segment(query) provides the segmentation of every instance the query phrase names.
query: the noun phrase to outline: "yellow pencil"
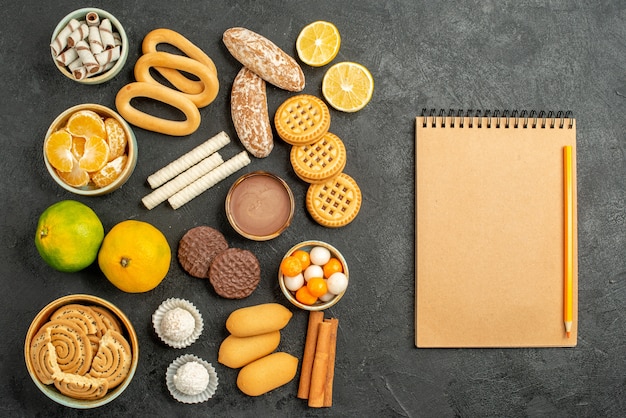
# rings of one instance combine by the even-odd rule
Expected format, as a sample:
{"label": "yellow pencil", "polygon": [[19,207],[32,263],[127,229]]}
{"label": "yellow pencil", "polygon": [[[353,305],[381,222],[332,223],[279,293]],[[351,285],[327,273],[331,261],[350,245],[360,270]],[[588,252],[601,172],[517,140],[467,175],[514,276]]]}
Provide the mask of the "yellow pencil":
{"label": "yellow pencil", "polygon": [[573,234],[574,230],[573,223],[573,187],[572,146],[565,146],[563,150],[564,164],[563,179],[564,177],[564,313],[564,322],[566,334],[570,338],[573,318],[573,243],[574,239]]}

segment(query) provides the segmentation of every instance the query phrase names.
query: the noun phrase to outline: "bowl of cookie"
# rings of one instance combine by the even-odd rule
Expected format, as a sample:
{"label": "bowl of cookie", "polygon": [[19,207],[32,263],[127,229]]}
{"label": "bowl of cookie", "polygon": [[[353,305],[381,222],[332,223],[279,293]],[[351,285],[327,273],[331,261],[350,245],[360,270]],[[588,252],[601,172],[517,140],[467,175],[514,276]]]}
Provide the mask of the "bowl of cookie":
{"label": "bowl of cookie", "polygon": [[62,188],[75,194],[86,196],[97,196],[111,193],[125,184],[132,174],[136,166],[138,154],[137,141],[133,131],[128,124],[117,112],[103,105],[92,103],[85,103],[70,107],[57,116],[50,125],[46,133],[43,145],[43,156],[46,167],[53,180]]}
{"label": "bowl of cookie", "polygon": [[99,407],[116,399],[129,385],[137,368],[139,353],[138,340],[134,327],[125,314],[116,306],[102,298],[85,294],[73,294],[56,299],[44,307],[34,318],[27,332],[24,348],[25,360],[28,372],[36,386],[48,397],[59,404],[78,409],[87,409]]}
{"label": "bowl of cookie", "polygon": [[66,77],[77,82],[90,85],[103,83],[110,80],[118,74],[125,64],[128,56],[128,39],[124,28],[115,16],[104,10],[90,7],[78,9],[67,14],[57,25],[53,31],[50,43],[50,49],[53,61],[58,70]]}
{"label": "bowl of cookie", "polygon": [[321,241],[312,240],[298,243],[287,251],[280,263],[278,274],[279,285],[286,298],[294,305],[304,310],[313,311],[325,310],[335,305],[345,295],[349,281],[349,271],[347,262],[341,252],[332,245]]}

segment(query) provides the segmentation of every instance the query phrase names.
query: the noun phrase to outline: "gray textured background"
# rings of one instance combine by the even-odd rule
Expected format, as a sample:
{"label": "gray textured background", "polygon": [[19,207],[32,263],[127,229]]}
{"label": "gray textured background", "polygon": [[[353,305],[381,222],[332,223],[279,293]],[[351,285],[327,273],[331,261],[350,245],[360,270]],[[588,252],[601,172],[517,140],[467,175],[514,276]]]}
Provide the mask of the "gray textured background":
{"label": "gray textured background", "polygon": [[[626,411],[626,273],[625,204],[626,4],[622,1],[473,1],[443,2],[367,0],[298,2],[260,0],[235,2],[150,0],[92,2],[116,15],[126,28],[131,45],[128,63],[117,78],[100,86],[82,86],[63,77],[54,68],[47,48],[53,28],[66,13],[90,4],[61,0],[53,2],[15,1],[3,7],[0,28],[1,103],[0,120],[0,206],[0,329],[2,333],[0,357],[0,416],[407,416],[468,417],[483,416],[618,417]],[[579,341],[576,349],[531,349],[419,350],[414,347],[414,118],[424,108],[573,110],[578,128],[579,288]],[[229,86],[240,67],[220,41],[224,29],[241,25],[265,35],[293,55],[296,36],[304,25],[318,19],[330,20],[339,27],[344,41],[336,61],[353,60],[370,68],[377,84],[372,102],[356,115],[332,111],[331,130],[345,141],[348,154],[346,171],[360,183],[364,198],[361,213],[351,225],[337,230],[322,229],[309,218],[302,201],[307,189],[289,168],[287,144],[279,142],[269,159],[255,161],[243,171],[271,170],[288,181],[298,201],[295,221],[283,236],[262,244],[239,238],[226,221],[222,204],[234,176],[175,212],[166,204],[148,212],[139,201],[148,191],[146,176],[222,129],[235,138],[229,111]],[[187,406],[174,402],[163,385],[166,366],[182,352],[198,355],[216,365],[218,345],[226,335],[223,325],[228,314],[238,307],[270,301],[285,303],[275,280],[279,259],[295,243],[309,239],[326,240],[343,251],[350,265],[352,282],[346,297],[327,314],[340,319],[334,407],[326,410],[310,410],[296,396],[297,381],[259,398],[248,398],[235,389],[236,372],[219,365],[220,385],[216,397],[201,405]],[[157,26],[179,31],[208,53],[217,65],[221,88],[217,101],[202,110],[202,127],[190,137],[170,138],[136,128],[140,151],[137,169],[125,187],[106,197],[83,198],[67,194],[50,180],[42,160],[42,140],[49,123],[64,109],[78,103],[93,102],[113,107],[116,92],[132,79],[132,67],[139,54],[142,37]],[[165,282],[148,294],[130,295],[113,288],[95,266],[72,275],[52,271],[39,257],[32,241],[38,216],[48,205],[71,197],[88,204],[99,214],[107,230],[125,218],[151,222],[163,231],[174,250],[186,229],[206,224],[222,230],[231,245],[255,251],[262,264],[262,283],[252,296],[242,302],[219,299],[206,283],[187,276],[174,259]],[[84,413],[56,405],[38,391],[23,366],[23,340],[31,319],[48,302],[67,293],[90,293],[109,299],[128,314],[140,336],[141,358],[135,378],[125,393],[108,406]],[[161,345],[150,328],[150,314],[167,297],[183,297],[197,303],[205,319],[205,331],[198,342],[181,352]],[[281,349],[301,357],[307,315],[295,310],[295,316],[283,333]],[[305,68],[308,93],[319,95],[324,69]],[[291,94],[269,87],[270,115]],[[223,153],[230,156],[243,149],[235,139]]]}

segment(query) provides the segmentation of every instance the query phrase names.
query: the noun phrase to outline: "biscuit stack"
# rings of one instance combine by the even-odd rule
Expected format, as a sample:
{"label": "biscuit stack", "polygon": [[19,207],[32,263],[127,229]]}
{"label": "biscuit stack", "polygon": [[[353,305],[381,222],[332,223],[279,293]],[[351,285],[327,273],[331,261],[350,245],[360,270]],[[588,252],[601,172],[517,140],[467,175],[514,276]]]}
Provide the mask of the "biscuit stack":
{"label": "biscuit stack", "polygon": [[284,141],[291,145],[290,161],[296,175],[304,181],[310,184],[306,197],[307,210],[316,222],[323,226],[336,228],[344,226],[351,222],[359,212],[362,198],[360,188],[354,179],[343,172],[346,164],[346,148],[338,136],[329,132],[330,122],[329,109],[321,99],[311,95],[302,94],[289,98],[280,105],[276,112],[274,121],[277,133]]}

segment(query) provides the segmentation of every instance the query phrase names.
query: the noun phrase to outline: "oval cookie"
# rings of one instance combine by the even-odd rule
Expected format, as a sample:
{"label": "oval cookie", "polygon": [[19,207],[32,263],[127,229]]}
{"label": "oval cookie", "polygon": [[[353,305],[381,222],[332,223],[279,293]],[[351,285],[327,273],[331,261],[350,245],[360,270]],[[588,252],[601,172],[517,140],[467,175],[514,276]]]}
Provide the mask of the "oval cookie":
{"label": "oval cookie", "polygon": [[225,31],[223,35],[223,42],[231,54],[241,63],[266,81],[280,88],[290,91],[300,91],[304,89],[305,83],[304,73],[295,59],[290,56],[268,39],[248,29],[240,27],[234,27]]}
{"label": "oval cookie", "polygon": [[207,226],[199,226],[188,230],[180,240],[177,255],[180,263],[184,270],[192,276],[199,278],[209,278],[209,268],[215,257],[221,252],[228,248],[228,244],[222,233],[215,229]]}

